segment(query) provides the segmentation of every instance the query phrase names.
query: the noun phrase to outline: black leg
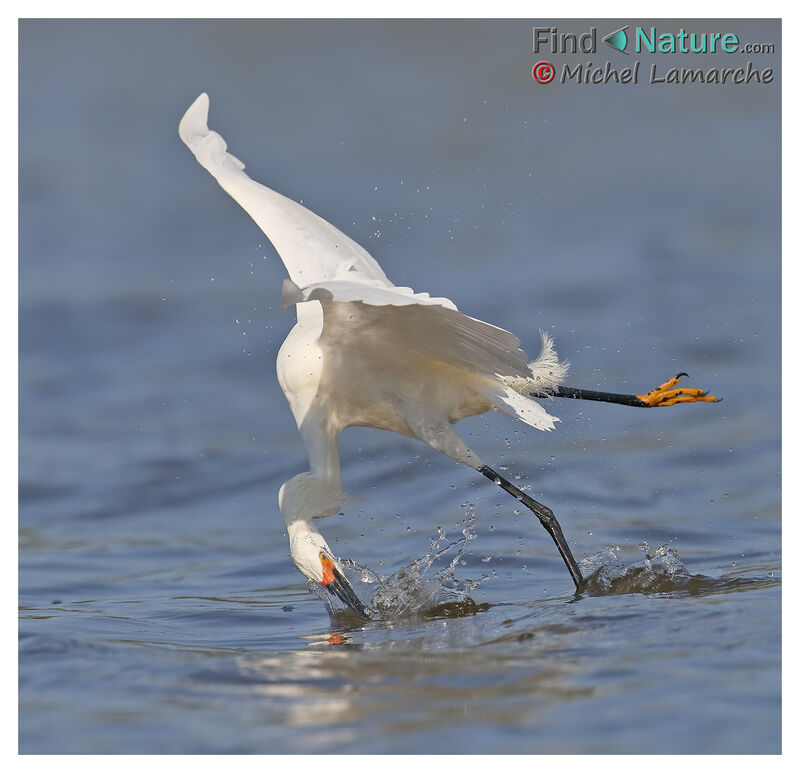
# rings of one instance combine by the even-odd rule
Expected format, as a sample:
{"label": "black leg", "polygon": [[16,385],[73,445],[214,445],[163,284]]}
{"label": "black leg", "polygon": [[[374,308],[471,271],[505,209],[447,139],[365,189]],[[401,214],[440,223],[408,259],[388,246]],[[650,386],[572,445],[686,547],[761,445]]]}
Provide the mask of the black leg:
{"label": "black leg", "polygon": [[551,397],[557,397],[607,402],[635,407],[652,407],[636,395],[631,395],[603,392],[591,390],[567,387],[559,387],[552,393]]}
{"label": "black leg", "polygon": [[631,395],[605,392],[561,386],[551,392],[549,396],[584,400],[601,401],[635,407],[660,407],[691,402],[720,402],[721,398],[716,397],[700,389],[675,388],[681,378],[688,375],[682,372],[654,389],[642,395]]}
{"label": "black leg", "polygon": [[553,512],[547,507],[538,502],[520,490],[485,464],[477,470],[520,501],[534,513],[551,536],[557,547],[569,571],[577,590],[581,589],[584,581],[577,563],[573,556],[559,524]]}

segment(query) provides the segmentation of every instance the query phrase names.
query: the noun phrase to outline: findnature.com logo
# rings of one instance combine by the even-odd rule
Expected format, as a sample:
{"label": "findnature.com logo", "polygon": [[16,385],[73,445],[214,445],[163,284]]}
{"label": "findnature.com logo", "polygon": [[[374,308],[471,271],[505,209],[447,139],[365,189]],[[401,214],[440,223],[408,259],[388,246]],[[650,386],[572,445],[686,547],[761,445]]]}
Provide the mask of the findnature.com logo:
{"label": "findnature.com logo", "polygon": [[[775,44],[768,42],[743,42],[737,33],[729,32],[688,32],[683,26],[676,32],[664,31],[652,26],[638,26],[626,25],[604,35],[601,40],[606,46],[625,55],[636,54],[690,55],[695,54],[775,54]],[[650,64],[649,83],[766,84],[774,82],[773,68],[758,69],[750,60],[740,66],[703,68],[683,67],[660,68],[658,63]],[[593,25],[584,33],[560,32],[557,27],[533,27],[533,53],[566,54],[597,54],[597,28]],[[563,63],[559,83],[575,82],[584,84],[621,83],[639,83],[640,59],[626,68],[614,68],[609,60],[597,66],[590,61],[577,64]],[[540,61],[532,67],[532,77],[537,83],[546,84],[556,79],[556,67],[548,61]]]}

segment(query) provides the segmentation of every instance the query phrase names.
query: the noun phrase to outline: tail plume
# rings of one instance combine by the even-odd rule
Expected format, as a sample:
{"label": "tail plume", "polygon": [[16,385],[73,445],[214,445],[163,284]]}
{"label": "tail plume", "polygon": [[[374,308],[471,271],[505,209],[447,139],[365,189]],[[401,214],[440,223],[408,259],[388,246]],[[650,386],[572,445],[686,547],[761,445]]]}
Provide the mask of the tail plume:
{"label": "tail plume", "polygon": [[545,397],[551,394],[564,380],[569,368],[569,362],[559,360],[552,337],[541,330],[542,348],[536,359],[529,363],[530,376],[526,378],[509,378],[504,380],[506,384],[521,395],[527,397]]}
{"label": "tail plume", "polygon": [[500,377],[495,381],[488,381],[479,390],[499,411],[516,418],[535,428],[546,431],[552,430],[559,419],[547,413],[543,406],[531,398],[548,396],[558,387],[566,375],[569,363],[559,361],[552,339],[547,333],[541,332],[542,348],[538,357],[528,364],[529,376]]}

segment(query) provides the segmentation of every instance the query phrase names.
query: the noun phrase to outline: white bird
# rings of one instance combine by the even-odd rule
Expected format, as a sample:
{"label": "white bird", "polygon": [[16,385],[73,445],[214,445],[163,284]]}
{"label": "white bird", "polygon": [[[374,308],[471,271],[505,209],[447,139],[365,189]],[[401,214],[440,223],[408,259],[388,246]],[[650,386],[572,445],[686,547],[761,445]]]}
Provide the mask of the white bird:
{"label": "white bird", "polygon": [[283,285],[283,306],[296,305],[297,321],[277,355],[277,377],[296,421],[308,455],[310,470],[284,483],[279,492],[279,506],[287,524],[292,559],[303,575],[325,587],[363,617],[371,615],[345,578],[339,562],[313,521],[339,512],[343,499],[338,443],[341,431],[348,426],[371,426],[420,439],[438,451],[482,473],[532,510],[553,538],[578,590],[584,580],[553,511],[528,496],[484,463],[452,429],[457,420],[495,409],[540,430],[552,430],[556,421],[533,397],[572,397],[646,407],[715,399],[699,389],[673,389],[682,374],[644,395],[622,395],[561,387],[568,365],[559,360],[550,337],[543,332],[539,356],[531,362],[512,333],[459,312],[453,301],[393,285],[367,251],[326,221],[299,204],[252,180],[244,171],[244,164],[229,153],[224,138],[207,127],[209,100],[204,92],[188,109],[179,124],[179,135],[201,164],[264,231],[281,258],[289,275]]}

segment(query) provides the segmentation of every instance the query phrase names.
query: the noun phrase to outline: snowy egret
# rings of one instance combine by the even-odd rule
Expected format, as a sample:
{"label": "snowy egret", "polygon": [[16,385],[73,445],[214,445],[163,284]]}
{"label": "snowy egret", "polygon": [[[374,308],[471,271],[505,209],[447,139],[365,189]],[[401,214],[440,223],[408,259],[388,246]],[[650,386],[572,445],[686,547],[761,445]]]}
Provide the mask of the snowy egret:
{"label": "snowy egret", "polygon": [[393,285],[367,250],[305,207],[252,180],[244,171],[244,164],[228,152],[225,140],[207,127],[209,100],[205,92],[190,106],[180,122],[179,135],[207,171],[262,229],[280,256],[289,275],[283,285],[283,306],[296,305],[297,321],[277,355],[277,374],[308,453],[310,470],[282,484],[278,503],[287,524],[292,560],[307,578],[322,585],[363,617],[371,614],[348,583],[339,562],[313,521],[339,512],[343,501],[338,443],[341,431],[348,426],[369,426],[420,439],[443,454],[480,472],[528,507],[551,535],[578,589],[584,581],[560,526],[552,511],[506,480],[469,449],[451,427],[457,420],[495,409],[540,430],[551,430],[557,420],[532,397],[561,397],[603,401],[641,407],[667,406],[679,403],[717,400],[701,390],[676,388],[681,374],[643,395],[623,395],[561,386],[568,366],[559,360],[550,337],[543,333],[540,354],[531,362],[513,333],[460,313],[452,300]]}

